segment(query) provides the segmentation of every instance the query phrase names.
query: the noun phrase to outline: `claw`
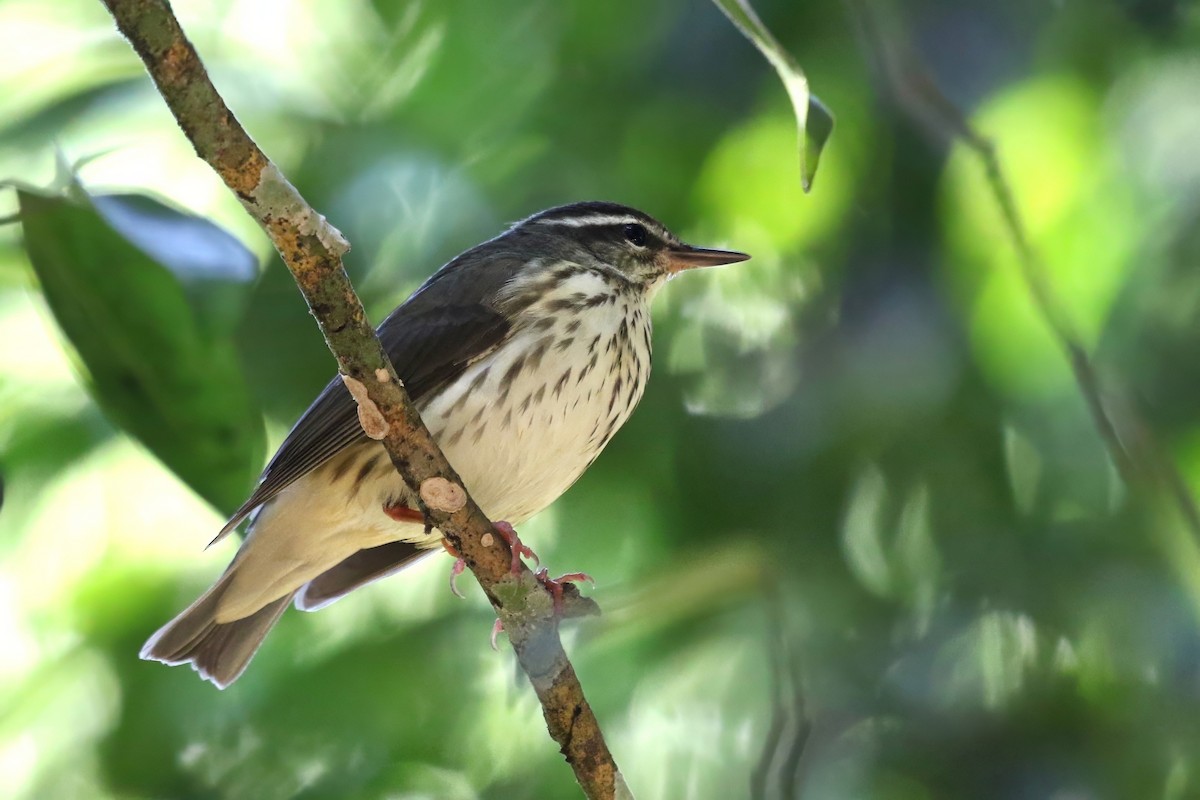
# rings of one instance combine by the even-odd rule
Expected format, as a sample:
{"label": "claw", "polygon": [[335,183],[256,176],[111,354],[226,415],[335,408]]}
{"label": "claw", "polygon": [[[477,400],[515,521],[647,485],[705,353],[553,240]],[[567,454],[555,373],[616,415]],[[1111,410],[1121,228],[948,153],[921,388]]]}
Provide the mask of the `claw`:
{"label": "claw", "polygon": [[465,600],[465,596],[459,590],[456,585],[456,581],[458,577],[465,569],[466,563],[459,552],[444,536],[439,542],[446,552],[455,558],[455,562],[452,568],[449,581],[451,592],[456,596]]}
{"label": "claw", "polygon": [[[561,618],[564,584],[571,583],[590,582],[594,587],[596,582],[590,575],[580,572],[566,573],[554,579],[548,578],[548,572],[546,568],[540,568],[534,574],[535,578],[552,594],[555,616]],[[491,648],[498,652],[497,637],[504,629],[502,620],[498,617],[493,625],[490,637]]]}
{"label": "claw", "polygon": [[493,650],[498,652],[497,636],[504,631],[502,620],[497,618],[493,625],[490,637],[490,643]]}
{"label": "claw", "polygon": [[460,592],[456,585],[456,580],[461,573],[465,570],[466,563],[464,559],[458,558],[453,565],[449,581],[451,592],[460,599],[465,599],[465,595]]}
{"label": "claw", "polygon": [[597,585],[594,578],[587,573],[579,572],[573,572],[571,573],[566,573],[552,580],[551,582],[560,584],[565,583],[578,583],[587,582],[591,584],[593,588]]}
{"label": "claw", "polygon": [[498,521],[494,523],[494,527],[501,537],[509,547],[512,556],[511,567],[512,574],[520,573],[522,556],[533,559],[540,566],[540,559],[533,550],[523,544],[512,525],[505,521]]}
{"label": "claw", "polygon": [[566,573],[554,579],[549,578],[547,568],[542,568],[535,572],[535,578],[552,594],[555,617],[562,617],[562,603],[564,584],[571,583],[589,582],[595,587],[595,580],[590,575],[580,572]]}

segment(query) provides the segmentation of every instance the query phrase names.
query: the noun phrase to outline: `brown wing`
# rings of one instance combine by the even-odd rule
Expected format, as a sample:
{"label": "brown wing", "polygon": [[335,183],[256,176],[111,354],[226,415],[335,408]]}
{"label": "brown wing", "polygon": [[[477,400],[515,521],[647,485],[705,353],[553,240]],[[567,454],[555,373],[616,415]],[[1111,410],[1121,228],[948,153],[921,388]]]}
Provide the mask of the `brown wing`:
{"label": "brown wing", "polygon": [[[378,327],[379,338],[415,403],[457,377],[471,362],[498,346],[511,329],[506,318],[491,307],[497,293],[526,263],[512,250],[506,234],[472,249],[446,264]],[[356,405],[339,378],[333,379],[299,420],[265,470],[255,491],[231,518],[213,542],[230,533],[246,516],[300,477],[324,463],[343,448],[365,438],[358,423]]]}
{"label": "brown wing", "polygon": [[[415,403],[455,378],[474,360],[497,346],[507,334],[509,325],[502,315],[482,305],[437,307],[405,315],[403,305],[379,327],[380,340]],[[265,470],[257,489],[234,514],[214,540],[218,541],[230,532],[253,510],[269,500],[294,481],[324,463],[345,447],[366,438],[358,422],[356,405],[339,377],[332,380],[295,425]]]}

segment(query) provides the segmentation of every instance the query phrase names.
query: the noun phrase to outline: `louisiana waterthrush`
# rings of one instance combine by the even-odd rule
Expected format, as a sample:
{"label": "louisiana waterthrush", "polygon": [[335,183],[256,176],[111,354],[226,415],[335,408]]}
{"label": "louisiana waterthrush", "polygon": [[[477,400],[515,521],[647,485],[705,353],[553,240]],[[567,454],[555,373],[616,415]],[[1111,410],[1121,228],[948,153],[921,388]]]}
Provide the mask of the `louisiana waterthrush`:
{"label": "louisiana waterthrush", "polygon": [[[550,209],[515,224],[508,231],[461,254],[440,269],[378,327],[379,337],[438,444],[488,518],[520,523],[552,503],[584,472],[634,410],[643,392],[651,367],[650,301],[658,288],[681,270],[744,261],[747,254],[687,246],[649,215],[615,203],[585,202]],[[210,590],[147,641],[141,657],[171,664],[191,663],[202,676],[222,688],[237,678],[290,601],[302,610],[315,610],[372,581],[395,572],[439,545],[439,531],[426,532],[415,501],[380,444],[363,435],[353,401],[340,380],[334,379],[301,417],[265,470],[257,489],[220,532],[223,537],[249,516],[249,531],[234,560]]]}

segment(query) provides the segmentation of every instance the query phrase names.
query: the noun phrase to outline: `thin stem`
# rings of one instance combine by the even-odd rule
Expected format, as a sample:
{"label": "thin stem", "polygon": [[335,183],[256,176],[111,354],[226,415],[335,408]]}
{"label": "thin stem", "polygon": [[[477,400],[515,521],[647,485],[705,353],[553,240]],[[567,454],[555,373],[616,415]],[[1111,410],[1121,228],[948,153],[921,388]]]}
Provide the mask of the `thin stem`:
{"label": "thin stem", "polygon": [[[903,29],[894,18],[881,19],[879,4],[870,0],[846,0],[861,27],[868,48],[900,109],[923,124],[931,136],[944,140],[960,139],[980,160],[991,194],[1000,210],[1009,239],[1017,255],[1020,273],[1034,306],[1067,356],[1077,387],[1086,404],[1095,427],[1124,482],[1152,506],[1171,507],[1179,518],[1159,521],[1159,526],[1182,524],[1192,535],[1183,539],[1171,538],[1175,548],[1187,546],[1190,560],[1200,564],[1200,509],[1174,461],[1167,455],[1125,391],[1102,379],[1052,285],[1044,263],[1032,246],[992,141],[975,129],[964,113],[946,97],[921,61],[896,32]],[[1194,611],[1200,616],[1200,576],[1174,564],[1196,600]],[[1173,560],[1177,552],[1167,553]]]}

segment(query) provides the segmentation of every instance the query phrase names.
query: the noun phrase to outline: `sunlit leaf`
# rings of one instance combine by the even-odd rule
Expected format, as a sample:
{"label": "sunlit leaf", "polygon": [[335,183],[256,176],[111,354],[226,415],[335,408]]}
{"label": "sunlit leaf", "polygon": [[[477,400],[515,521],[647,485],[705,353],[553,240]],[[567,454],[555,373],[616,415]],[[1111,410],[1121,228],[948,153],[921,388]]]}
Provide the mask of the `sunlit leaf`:
{"label": "sunlit leaf", "polygon": [[[1030,81],[990,97],[974,116],[977,127],[1000,136],[1000,151],[1018,210],[1061,303],[1086,347],[1094,345],[1106,323],[1114,300],[1136,262],[1133,256],[1138,240],[1147,233],[1148,215],[1139,213],[1129,186],[1114,170],[1110,144],[1105,138],[1098,100],[1084,83],[1058,77]],[[1064,350],[1032,299],[986,176],[972,152],[961,145],[952,151],[944,173],[941,200],[948,248],[947,273],[965,302],[972,302],[971,335],[976,354],[989,378],[1013,394],[1044,397],[1074,390],[1074,378]]]}
{"label": "sunlit leaf", "polygon": [[1028,672],[1037,665],[1039,649],[1038,630],[1033,620],[1026,615],[1000,611],[989,611],[979,617],[957,637],[946,644],[938,655],[936,669],[944,687],[944,702],[995,709],[1000,708],[1018,694],[1026,681]]}
{"label": "sunlit leaf", "polygon": [[854,195],[852,164],[845,159],[845,149],[839,148],[829,155],[835,169],[822,179],[821,202],[804,205],[803,213],[796,213],[803,200],[802,190],[791,170],[779,168],[794,147],[795,126],[789,115],[773,109],[729,129],[709,154],[696,180],[697,196],[706,217],[721,221],[720,233],[728,237],[728,243],[753,254],[754,269],[742,271],[760,274],[764,259],[774,253],[793,253],[807,250],[836,237],[836,231],[849,220]]}
{"label": "sunlit leaf", "polygon": [[93,207],[114,230],[159,264],[169,269],[178,280],[200,323],[216,335],[230,332],[241,317],[248,294],[248,286],[257,276],[257,258],[233,236],[208,220],[176,210],[150,197],[132,194],[95,195],[91,200]]}
{"label": "sunlit leaf", "polygon": [[[113,421],[136,437],[205,498],[226,511],[239,503],[261,463],[264,438],[261,417],[251,398],[230,340],[219,333],[232,320],[213,305],[225,298],[236,306],[246,266],[243,253],[229,243],[228,234],[172,211],[150,210],[152,201],[102,198],[97,203],[75,190],[71,200],[20,190],[19,196],[26,246],[48,304],[62,330],[77,351],[96,398]],[[219,264],[218,253],[226,253],[234,265]],[[173,249],[168,232],[180,234]],[[169,269],[150,253],[172,262]],[[120,231],[134,232],[136,245]],[[114,216],[120,220],[120,230],[109,221]]]}
{"label": "sunlit leaf", "polygon": [[821,153],[833,130],[834,120],[832,113],[810,92],[807,77],[799,65],[779,43],[759,18],[747,0],[713,0],[731,21],[758,49],[779,75],[791,100],[800,134],[799,150],[802,186],[805,192],[810,191]]}

